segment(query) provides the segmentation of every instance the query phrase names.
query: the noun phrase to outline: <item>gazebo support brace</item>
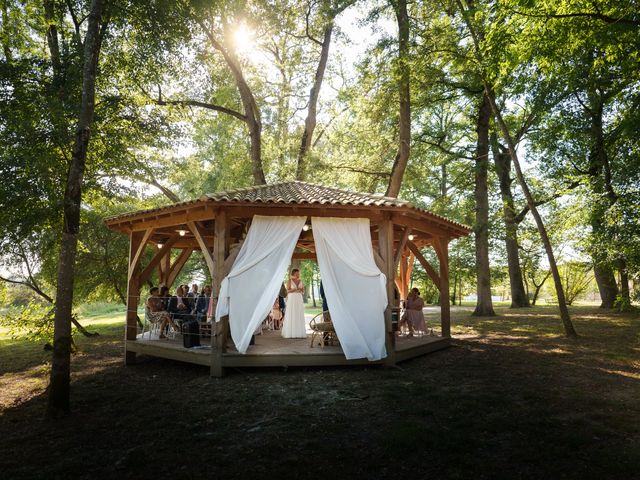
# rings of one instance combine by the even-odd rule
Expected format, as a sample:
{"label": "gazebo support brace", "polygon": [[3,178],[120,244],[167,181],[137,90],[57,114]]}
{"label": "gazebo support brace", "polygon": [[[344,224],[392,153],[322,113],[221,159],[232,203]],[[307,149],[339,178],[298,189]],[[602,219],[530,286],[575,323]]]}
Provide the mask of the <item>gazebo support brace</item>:
{"label": "gazebo support brace", "polygon": [[[228,229],[228,220],[225,210],[219,210],[216,216],[215,223],[214,250],[214,269],[211,273],[213,286],[216,298],[219,296],[221,284],[225,274],[224,267],[229,243],[227,231]],[[224,369],[222,365],[223,357],[226,347],[229,317],[225,315],[217,325],[214,321],[213,327],[217,334],[212,340],[213,343],[215,337],[215,346],[212,350],[210,375],[214,377],[222,377],[224,374]]]}
{"label": "gazebo support brace", "polygon": [[138,276],[138,266],[144,247],[143,241],[149,238],[151,232],[135,231],[130,234],[130,245],[127,294],[125,337],[125,344],[124,361],[126,366],[135,363],[136,356],[136,352],[127,351],[126,346],[127,340],[136,340],[137,330],[137,309],[139,301],[140,288]]}
{"label": "gazebo support brace", "polygon": [[448,338],[451,336],[450,325],[450,309],[449,286],[448,244],[449,239],[444,237],[437,237],[434,246],[437,255],[439,259],[440,271],[439,277],[440,281],[440,295],[441,317],[441,334],[443,338]]}

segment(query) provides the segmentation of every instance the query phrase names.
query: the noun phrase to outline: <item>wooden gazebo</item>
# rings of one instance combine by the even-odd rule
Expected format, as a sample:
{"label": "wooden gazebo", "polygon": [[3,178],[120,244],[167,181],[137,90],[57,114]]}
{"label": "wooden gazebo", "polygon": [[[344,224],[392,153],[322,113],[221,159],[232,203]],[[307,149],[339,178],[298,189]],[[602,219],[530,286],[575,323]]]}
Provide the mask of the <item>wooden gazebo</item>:
{"label": "wooden gazebo", "polygon": [[[370,220],[375,262],[387,278],[387,292],[389,303],[385,316],[387,357],[380,362],[388,365],[449,346],[450,342],[450,327],[448,247],[450,241],[470,233],[470,228],[395,198],[349,191],[301,182],[295,181],[251,187],[204,195],[200,198],[153,209],[138,211],[107,218],[105,222],[109,228],[129,235],[130,241],[125,346],[125,363],[132,363],[138,353],[208,365],[213,376],[222,376],[225,367],[258,366],[288,366],[331,365],[373,363],[366,360],[346,360],[339,347],[304,349],[300,343],[293,348],[280,344],[276,347],[253,345],[245,356],[234,351],[228,344],[228,318],[224,318],[214,329],[210,351],[186,349],[176,343],[144,340],[139,339],[136,318],[142,287],[154,271],[158,271],[160,282],[170,287],[193,252],[201,251],[212,279],[215,300],[222,280],[229,272],[254,215],[365,218]],[[406,298],[414,258],[420,262],[440,292],[441,330],[440,336],[397,340],[392,327],[392,307],[398,303],[396,288],[401,298]],[[316,259],[312,230],[302,232],[293,255],[294,259]],[[433,248],[439,261],[437,270],[422,255],[421,248]],[[153,248],[153,256],[147,265],[141,265],[145,248]]]}

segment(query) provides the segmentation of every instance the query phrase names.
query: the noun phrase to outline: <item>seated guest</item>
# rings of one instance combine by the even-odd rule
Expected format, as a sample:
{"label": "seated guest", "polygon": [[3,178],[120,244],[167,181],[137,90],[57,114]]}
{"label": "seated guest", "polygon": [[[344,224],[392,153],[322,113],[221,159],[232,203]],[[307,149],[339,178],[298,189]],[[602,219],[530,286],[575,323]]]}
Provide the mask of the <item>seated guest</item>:
{"label": "seated guest", "polygon": [[145,303],[145,314],[148,321],[153,324],[159,323],[160,334],[159,338],[162,339],[166,338],[165,329],[169,324],[175,325],[172,320],[170,315],[164,308],[162,300],[160,296],[160,290],[157,286],[150,289],[150,295]]}
{"label": "seated guest", "polygon": [[425,323],[423,311],[424,301],[420,296],[420,292],[417,288],[413,288],[407,298],[405,312],[400,322],[401,325],[406,324],[409,330],[408,337],[413,337],[415,330],[425,331]]}
{"label": "seated guest", "polygon": [[172,315],[173,319],[182,322],[187,321],[191,319],[191,308],[188,301],[184,295],[184,291],[183,286],[179,286],[176,290],[176,295],[171,297],[170,297],[168,305],[168,312]]}
{"label": "seated guest", "polygon": [[203,289],[202,293],[197,297],[195,305],[195,312],[196,318],[199,322],[203,322],[207,320],[207,314],[211,297],[212,290],[211,286],[207,285]]}
{"label": "seated guest", "polygon": [[192,298],[197,298],[198,296],[198,285],[194,283],[189,290],[187,294],[187,297]]}
{"label": "seated guest", "polygon": [[271,311],[269,315],[274,330],[280,330],[282,326],[283,314],[280,304],[279,300],[279,296],[275,301],[272,307]]}
{"label": "seated guest", "polygon": [[161,288],[160,286],[160,291],[159,296],[161,300],[163,308],[163,310],[168,310],[168,305],[170,296],[169,289],[167,286],[162,286]]}

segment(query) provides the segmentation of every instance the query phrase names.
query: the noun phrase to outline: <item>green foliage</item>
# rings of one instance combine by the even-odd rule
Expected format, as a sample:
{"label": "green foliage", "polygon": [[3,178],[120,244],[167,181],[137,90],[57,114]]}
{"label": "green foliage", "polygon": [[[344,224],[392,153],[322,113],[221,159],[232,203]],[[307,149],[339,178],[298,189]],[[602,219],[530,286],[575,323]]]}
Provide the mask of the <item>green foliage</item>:
{"label": "green foliage", "polygon": [[12,338],[18,338],[23,337],[29,341],[49,343],[53,338],[53,318],[54,312],[51,306],[38,301],[32,301],[26,305],[17,307],[11,307],[0,316],[0,326],[8,329]]}

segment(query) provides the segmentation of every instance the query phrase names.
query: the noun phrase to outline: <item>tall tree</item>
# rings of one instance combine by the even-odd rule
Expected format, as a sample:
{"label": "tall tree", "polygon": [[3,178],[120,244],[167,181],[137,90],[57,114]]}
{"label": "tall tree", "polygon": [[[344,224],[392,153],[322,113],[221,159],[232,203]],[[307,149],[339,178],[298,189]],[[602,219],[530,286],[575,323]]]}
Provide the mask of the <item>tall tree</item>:
{"label": "tall tree", "polygon": [[312,143],[313,136],[317,120],[317,105],[321,87],[324,77],[329,55],[329,51],[334,25],[333,17],[339,12],[329,12],[329,17],[323,31],[323,40],[316,39],[309,31],[309,17],[311,13],[311,5],[309,5],[306,16],[306,23],[307,37],[321,47],[320,55],[312,86],[309,95],[306,118],[299,148],[297,161],[296,176],[296,180],[305,180],[306,174],[306,162]]}
{"label": "tall tree", "polygon": [[511,298],[511,308],[526,307],[530,306],[529,298],[525,289],[520,261],[515,204],[511,187],[512,183],[511,157],[508,151],[503,151],[502,146],[498,142],[496,135],[492,133],[491,138],[493,157],[498,178],[503,208],[503,218],[505,226],[505,247],[506,247]]}
{"label": "tall tree", "polygon": [[[202,12],[193,12],[193,19],[201,27],[212,47],[220,53],[233,77],[243,106],[243,113],[235,112],[227,108],[224,112],[244,121],[248,127],[250,139],[250,148],[254,185],[261,185],[266,184],[266,180],[262,160],[262,123],[261,112],[252,90],[245,77],[240,60],[231,42],[233,28],[224,12],[217,18],[212,11],[207,10],[205,17],[200,16]],[[221,108],[213,108],[209,105],[197,105],[223,112]],[[214,27],[218,22],[222,24],[221,32]]]}
{"label": "tall tree", "polygon": [[[546,252],[548,261],[551,269],[558,299],[561,320],[563,324],[566,336],[573,337],[577,335],[570,317],[559,271],[551,243],[541,216],[537,208],[534,198],[523,174],[520,162],[517,154],[515,142],[507,124],[504,119],[501,111],[497,104],[494,91],[484,67],[480,67],[480,71],[486,95],[488,99],[495,119],[506,143],[515,169],[518,181],[527,201],[528,206],[535,221]],[[472,21],[469,9],[464,6],[462,0],[457,0],[457,4],[465,24],[472,38],[475,55],[480,65],[484,66],[486,60],[483,55],[483,51],[481,47],[481,37]]]}
{"label": "tall tree", "polygon": [[72,156],[68,171],[63,205],[64,223],[60,248],[56,296],[56,310],[54,320],[54,344],[49,389],[48,414],[54,418],[69,412],[70,400],[70,376],[71,324],[75,263],[80,222],[80,213],[82,198],[82,186],[88,148],[95,107],[95,89],[98,63],[103,35],[106,31],[107,23],[103,21],[104,0],[92,0],[87,30],[84,40],[84,58],[81,108],[79,113]]}
{"label": "tall tree", "polygon": [[477,296],[477,304],[472,315],[479,316],[495,316],[491,295],[491,284],[489,258],[489,206],[487,182],[489,159],[489,127],[491,116],[491,106],[487,94],[483,93],[478,111],[476,128],[477,136],[477,145],[475,155],[475,223],[474,227],[476,262]]}
{"label": "tall tree", "polygon": [[410,31],[410,26],[406,0],[392,0],[398,27],[398,47],[397,70],[399,101],[398,148],[391,172],[388,186],[386,192],[386,196],[397,197],[400,191],[405,170],[409,159],[411,140],[411,118],[410,85],[409,41]]}

